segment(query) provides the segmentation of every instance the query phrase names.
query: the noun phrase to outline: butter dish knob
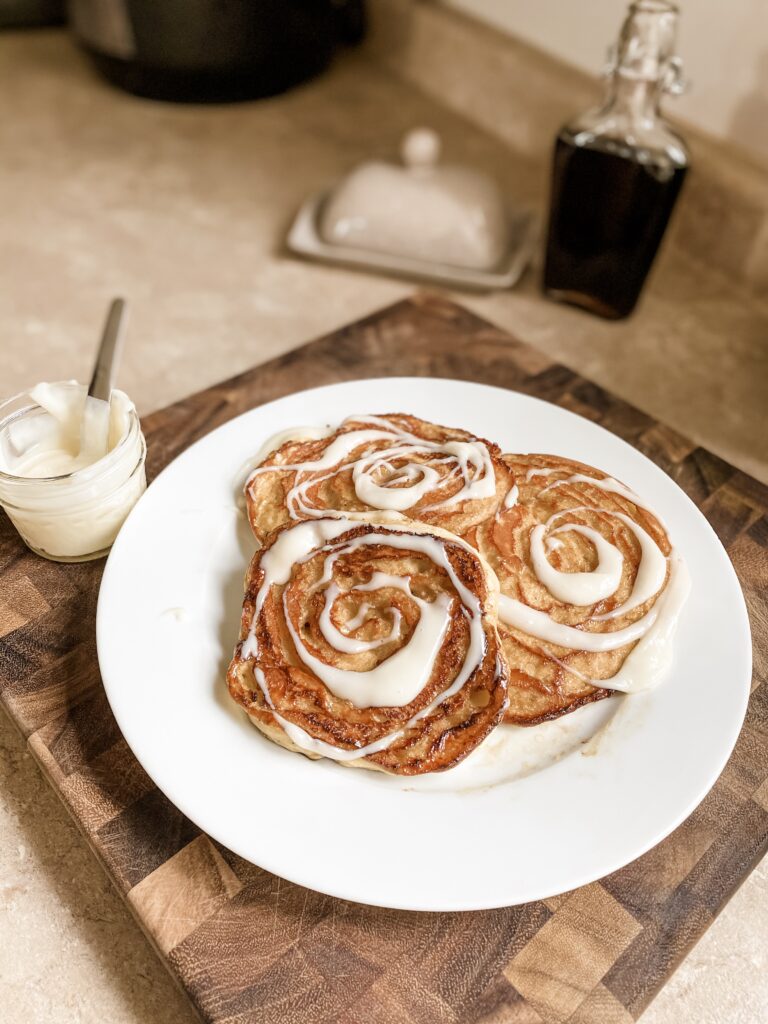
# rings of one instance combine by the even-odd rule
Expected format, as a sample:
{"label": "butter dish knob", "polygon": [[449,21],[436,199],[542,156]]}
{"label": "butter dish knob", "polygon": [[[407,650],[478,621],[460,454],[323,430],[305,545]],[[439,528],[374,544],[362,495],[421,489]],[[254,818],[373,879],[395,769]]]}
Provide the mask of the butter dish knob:
{"label": "butter dish knob", "polygon": [[429,128],[421,127],[410,130],[404,137],[401,144],[401,155],[402,161],[406,168],[415,170],[432,169],[437,165],[441,152],[441,139],[437,132]]}

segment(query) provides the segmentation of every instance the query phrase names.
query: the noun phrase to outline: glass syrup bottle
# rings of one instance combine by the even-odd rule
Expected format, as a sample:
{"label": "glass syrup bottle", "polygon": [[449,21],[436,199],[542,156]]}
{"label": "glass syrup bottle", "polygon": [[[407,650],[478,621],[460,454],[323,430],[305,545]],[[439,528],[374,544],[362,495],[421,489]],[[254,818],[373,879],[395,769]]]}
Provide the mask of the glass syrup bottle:
{"label": "glass syrup bottle", "polygon": [[558,134],[555,147],[550,215],[543,287],[550,297],[582,307],[598,315],[616,320],[632,312],[660,243],[683,182],[689,161],[686,145],[660,115],[660,101],[665,92],[678,94],[683,90],[682,65],[675,53],[678,8],[665,0],[637,0],[630,7],[616,46],[609,53],[607,102],[567,123]]}

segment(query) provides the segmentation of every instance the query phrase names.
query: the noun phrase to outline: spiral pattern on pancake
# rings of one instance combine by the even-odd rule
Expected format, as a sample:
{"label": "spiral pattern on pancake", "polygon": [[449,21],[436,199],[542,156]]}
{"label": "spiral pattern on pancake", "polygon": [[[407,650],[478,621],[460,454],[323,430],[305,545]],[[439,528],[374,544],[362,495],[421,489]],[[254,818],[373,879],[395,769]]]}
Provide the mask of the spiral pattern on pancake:
{"label": "spiral pattern on pancake", "polygon": [[617,691],[633,692],[649,684],[649,660],[665,658],[676,615],[662,613],[665,602],[670,613],[685,599],[687,582],[662,523],[636,494],[598,469],[549,455],[502,456],[515,481],[497,513],[464,535],[481,552],[500,580],[499,633],[510,672],[508,722],[531,725],[555,717]]}
{"label": "spiral pattern on pancake", "polygon": [[268,546],[256,553],[248,571],[240,637],[227,677],[231,695],[271,740],[312,757],[326,757],[351,765],[409,776],[453,767],[475,748],[502,718],[506,705],[507,680],[494,621],[497,593],[496,580],[476,551],[454,535],[418,524],[373,523],[341,518],[299,522],[271,536]]}
{"label": "spiral pattern on pancake", "polygon": [[349,417],[339,429],[323,437],[286,441],[256,467],[245,486],[249,522],[258,540],[263,543],[270,532],[289,523],[332,515],[367,515],[385,512],[392,517],[420,521],[459,533],[493,514],[507,490],[507,474],[497,446],[462,430],[442,427],[406,414]]}

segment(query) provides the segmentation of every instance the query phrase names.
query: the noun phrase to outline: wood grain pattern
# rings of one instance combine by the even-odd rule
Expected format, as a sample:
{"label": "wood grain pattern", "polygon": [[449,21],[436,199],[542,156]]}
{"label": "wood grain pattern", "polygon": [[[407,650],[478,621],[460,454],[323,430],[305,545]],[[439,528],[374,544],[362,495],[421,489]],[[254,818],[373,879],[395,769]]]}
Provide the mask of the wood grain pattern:
{"label": "wood grain pattern", "polygon": [[448,301],[417,296],[146,418],[150,477],[192,442],[236,414],[300,388],[360,377],[396,375],[439,376],[484,382],[538,396],[589,417],[630,442],[659,464],[700,506],[727,548],[746,592],[755,637],[755,679],[747,720],[732,758],[712,792],[672,836],[636,862],[595,884],[549,901],[491,912],[459,914],[416,914],[375,909],[333,899],[292,885],[244,861],[202,834],[158,791],[134,759],[117,728],[103,693],[96,660],[93,618],[103,562],[59,567],[26,551],[5,517],[0,518],[0,692],[3,704],[27,738],[31,750],[153,942],[205,1021],[227,1024],[278,1021],[288,1024],[434,1024],[627,1024],[638,1016],[768,848],[768,489],[668,428]]}

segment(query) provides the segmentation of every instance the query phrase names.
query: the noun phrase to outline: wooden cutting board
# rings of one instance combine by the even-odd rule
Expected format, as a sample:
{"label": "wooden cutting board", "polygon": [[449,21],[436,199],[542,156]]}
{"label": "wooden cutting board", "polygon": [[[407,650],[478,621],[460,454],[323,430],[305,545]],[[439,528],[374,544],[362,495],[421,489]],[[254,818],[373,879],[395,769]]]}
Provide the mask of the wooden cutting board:
{"label": "wooden cutting board", "polygon": [[201,833],[159,792],[132,756],[107,706],[97,666],[94,619],[103,562],[59,566],[28,553],[4,515],[0,518],[0,695],[38,761],[164,961],[206,1022],[300,1024],[426,1024],[451,1022],[495,1024],[625,1024],[636,1019],[768,848],[768,516],[768,488],[586,380],[446,300],[417,296],[145,418],[150,478],[193,441],[250,407],[306,387],[361,377],[396,375],[441,376],[490,383],[540,397],[592,419],[636,446],[670,474],[704,512],[730,554],[750,605],[755,645],[755,678],[747,720],[733,756],[711,793],[677,832],[638,861],[595,884],[547,901],[490,912],[425,914],[389,911],[343,902],[300,888],[245,862]]}

